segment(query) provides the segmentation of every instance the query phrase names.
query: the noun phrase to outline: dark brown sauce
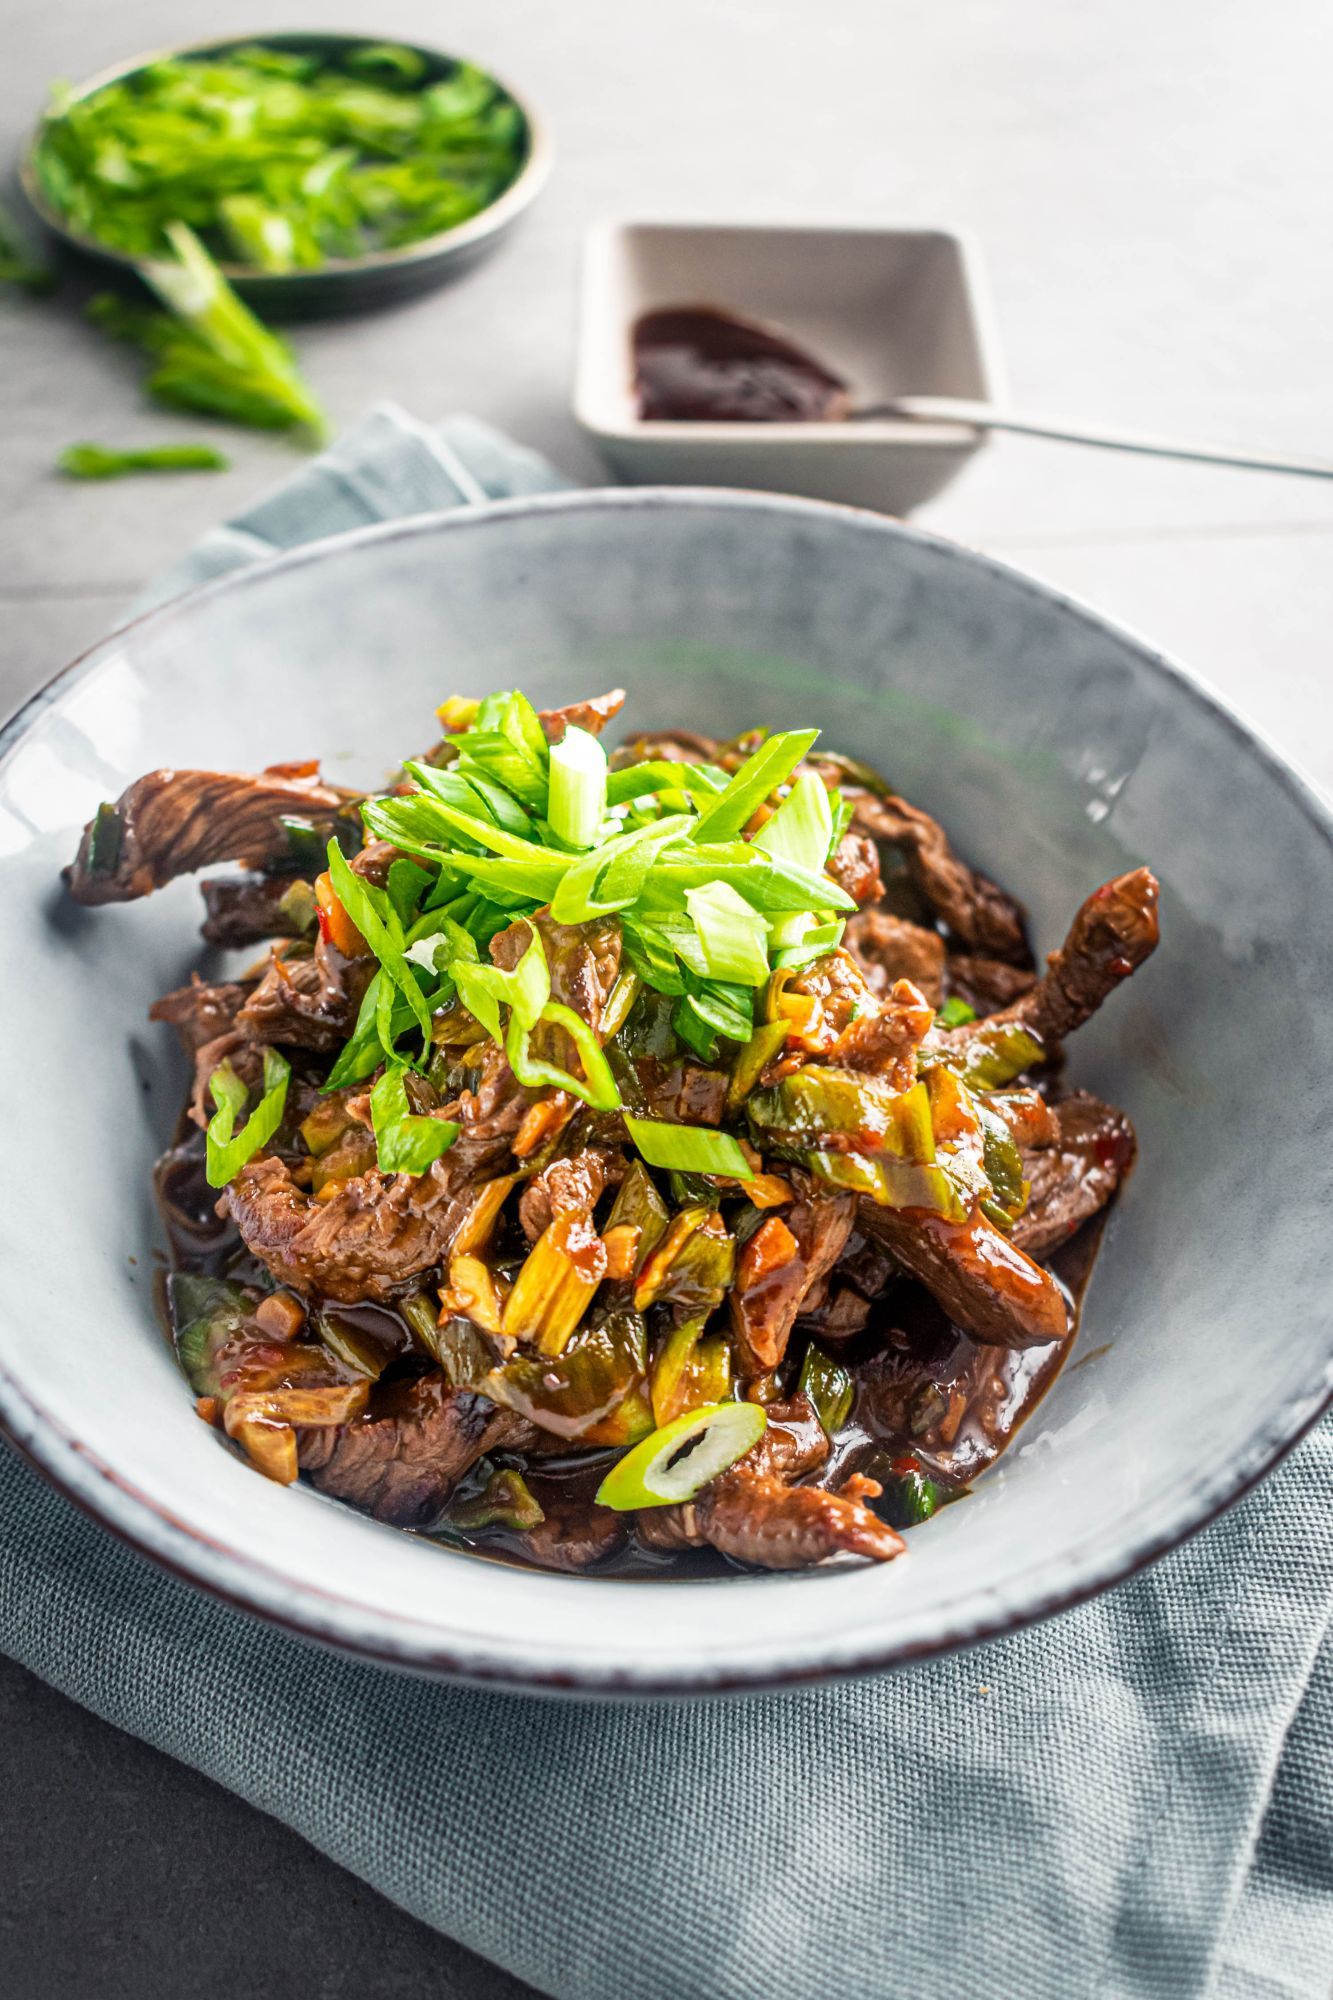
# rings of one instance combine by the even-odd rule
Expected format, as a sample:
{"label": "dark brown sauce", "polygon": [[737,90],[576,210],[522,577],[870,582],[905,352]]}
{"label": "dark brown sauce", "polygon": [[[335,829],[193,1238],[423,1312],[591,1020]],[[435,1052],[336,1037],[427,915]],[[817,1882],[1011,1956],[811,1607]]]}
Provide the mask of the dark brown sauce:
{"label": "dark brown sauce", "polygon": [[817,360],[777,331],[710,306],[664,308],[641,315],[632,332],[635,393],[639,417],[653,421],[774,422],[825,422],[843,419],[849,407],[848,384]]}

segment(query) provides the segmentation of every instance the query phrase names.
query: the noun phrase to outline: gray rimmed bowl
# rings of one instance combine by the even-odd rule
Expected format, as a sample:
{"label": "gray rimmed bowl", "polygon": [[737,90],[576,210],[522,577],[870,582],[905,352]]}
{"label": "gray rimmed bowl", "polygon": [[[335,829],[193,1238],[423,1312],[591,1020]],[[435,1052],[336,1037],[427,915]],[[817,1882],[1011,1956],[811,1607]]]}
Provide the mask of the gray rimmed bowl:
{"label": "gray rimmed bowl", "polygon": [[[351,259],[331,259],[318,269],[266,274],[229,261],[219,265],[236,291],[268,318],[280,320],[320,317],[371,309],[422,293],[447,281],[496,244],[540,193],[552,169],[552,142],[531,106],[487,67],[480,66],[522,116],[526,149],[519,175],[497,199],[469,220],[412,244]],[[282,50],[331,56],[381,44],[386,37],[321,31],[296,31],[210,39],[135,55],[75,85],[70,96],[79,101],[160,61],[220,54],[258,42]],[[17,177],[28,205],[43,228],[78,255],[126,279],[137,275],[136,260],[73,228],[47,196],[36,171],[34,155],[46,119],[42,119],[24,144]],[[430,82],[448,78],[464,58],[424,44],[396,41],[424,59]]]}
{"label": "gray rimmed bowl", "polygon": [[[1262,1476],[1329,1402],[1333,1365],[1326,1245],[1333,1181],[1333,830],[1323,803],[1200,684],[1132,637],[1005,567],[899,525],[825,504],[712,491],[640,490],[531,498],[359,532],[301,550],[177,600],[103,643],[29,704],[0,740],[0,921],[10,972],[0,991],[13,1130],[0,1217],[0,1420],[61,1488],[156,1559],[242,1606],[327,1643],[409,1667],[532,1688],[674,1692],[750,1686],[903,1663],[1013,1628],[1106,1588],[1198,1528]],[[1127,1106],[1140,1133],[1141,1161],[1112,1217],[1071,1362],[1008,1455],[967,1500],[911,1533],[909,1555],[890,1566],[663,1583],[526,1573],[438,1547],[254,1474],[199,1421],[152,1314],[150,1164],[173,1124],[184,1075],[166,1031],[147,1026],[146,1005],[197,963],[198,892],[185,882],[121,910],[80,911],[61,899],[57,877],[93,807],[149,766],[207,761],[242,768],[319,754],[334,777],[373,781],[428,734],[441,696],[521,683],[545,705],[622,680],[631,690],[627,727],[818,723],[947,822],[961,848],[1029,902],[1038,947],[1050,948],[1090,885],[1145,859],[1163,878],[1163,947],[1073,1044],[1072,1077]]]}

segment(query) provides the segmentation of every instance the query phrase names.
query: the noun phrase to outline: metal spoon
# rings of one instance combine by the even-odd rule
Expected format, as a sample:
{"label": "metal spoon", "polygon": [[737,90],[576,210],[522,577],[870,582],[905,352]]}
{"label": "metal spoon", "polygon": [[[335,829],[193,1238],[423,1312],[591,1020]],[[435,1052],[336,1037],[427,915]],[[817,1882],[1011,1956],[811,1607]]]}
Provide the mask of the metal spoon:
{"label": "metal spoon", "polygon": [[906,396],[848,412],[846,421],[907,420],[929,423],[952,423],[1140,454],[1325,479],[1333,478],[1333,460],[1294,459],[1278,454],[1211,445],[1114,427],[1093,426],[1035,413],[1012,411],[979,401],[933,396]]}

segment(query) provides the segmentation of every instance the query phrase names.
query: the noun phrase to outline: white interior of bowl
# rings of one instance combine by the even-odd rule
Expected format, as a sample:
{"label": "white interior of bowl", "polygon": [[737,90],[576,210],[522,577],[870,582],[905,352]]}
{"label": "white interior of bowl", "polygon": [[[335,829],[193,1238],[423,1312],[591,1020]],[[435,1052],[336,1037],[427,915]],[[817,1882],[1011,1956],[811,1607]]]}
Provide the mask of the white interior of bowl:
{"label": "white interior of bowl", "polygon": [[[21,1444],[77,1497],[164,1561],[315,1636],[421,1666],[545,1685],[648,1687],[734,1684],[907,1658],[1037,1614],[1116,1577],[1199,1522],[1262,1470],[1322,1404],[1333,1376],[1324,1246],[1333,1171],[1329,832],[1321,810],[1290,772],[1197,689],[1133,641],[1012,573],[910,531],[832,508],[755,496],[638,492],[527,501],[345,537],[182,599],[110,641],[12,725],[0,777],[0,920],[8,973],[0,993],[13,1147],[0,1223],[0,1413]],[[146,1005],[197,963],[198,891],[184,883],[127,908],[82,913],[60,898],[58,874],[91,810],[146,768],[167,764],[247,768],[318,753],[331,777],[373,781],[430,735],[442,695],[519,684],[547,704],[621,681],[629,687],[628,727],[822,723],[827,741],[868,757],[949,825],[960,848],[1027,900],[1044,950],[1092,885],[1144,859],[1163,879],[1163,949],[1074,1045],[1073,1077],[1127,1107],[1140,1134],[1141,1161],[1108,1231],[1071,1363],[1000,1469],[912,1538],[910,1555],[890,1567],[663,1584],[539,1575],[443,1550],[251,1473],[199,1422],[152,1313],[150,1164],[172,1125],[184,1072]]]}

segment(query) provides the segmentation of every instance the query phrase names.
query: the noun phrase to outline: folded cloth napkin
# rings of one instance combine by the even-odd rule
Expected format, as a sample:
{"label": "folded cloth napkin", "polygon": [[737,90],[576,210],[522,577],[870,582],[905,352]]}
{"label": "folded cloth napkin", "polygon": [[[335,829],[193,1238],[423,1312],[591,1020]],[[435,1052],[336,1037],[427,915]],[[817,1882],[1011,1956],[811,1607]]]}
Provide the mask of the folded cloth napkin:
{"label": "folded cloth napkin", "polygon": [[[102,1532],[8,1454],[0,1454],[0,1646],[71,1697],[237,1791],[421,1918],[561,2000],[804,2000],[835,1993],[926,2000],[978,1993],[1014,2000],[1328,1999],[1333,1971],[1333,1423],[1324,1423],[1256,1493],[1192,1542],[1114,1592],[1048,1623],[968,1653],[879,1678],[742,1699],[580,1704],[431,1683],[317,1650],[189,1589]],[[241,519],[210,536],[155,596],[350,525],[563,483],[541,462],[469,419],[429,429],[383,410]]]}

